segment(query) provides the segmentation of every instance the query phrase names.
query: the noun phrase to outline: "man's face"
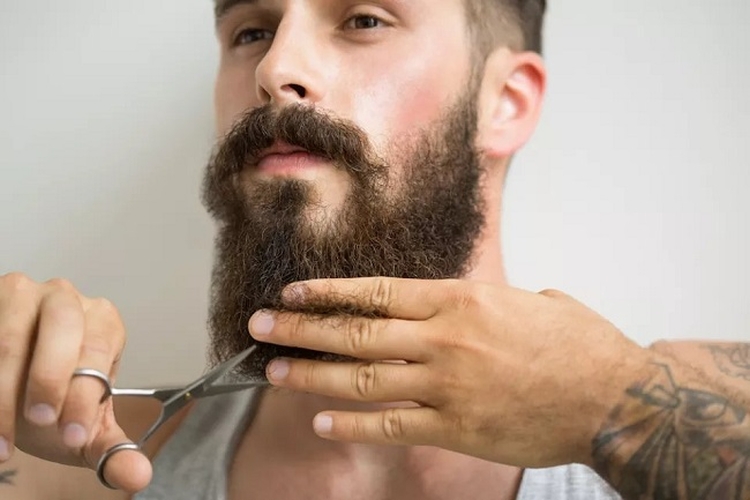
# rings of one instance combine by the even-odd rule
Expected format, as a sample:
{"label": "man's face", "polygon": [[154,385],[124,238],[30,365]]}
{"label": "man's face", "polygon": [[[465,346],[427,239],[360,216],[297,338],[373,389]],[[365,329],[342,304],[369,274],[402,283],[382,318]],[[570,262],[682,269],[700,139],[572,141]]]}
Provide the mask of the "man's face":
{"label": "man's face", "polygon": [[[483,172],[475,146],[479,79],[471,70],[463,10],[459,0],[390,1],[361,3],[329,0],[261,0],[236,5],[221,18],[222,62],[217,83],[217,119],[221,140],[205,174],[204,203],[220,224],[212,293],[211,330],[214,361],[222,361],[253,343],[247,332],[247,320],[259,308],[281,309],[280,291],[293,281],[326,277],[388,276],[433,279],[459,277],[468,270],[475,242],[485,223],[479,187]],[[317,356],[304,352],[263,345],[245,371],[260,376],[267,361],[276,356]],[[320,303],[308,312],[323,316],[342,313]]]}
{"label": "man's face", "polygon": [[[462,0],[390,0],[365,2],[345,0],[257,0],[246,2],[219,0],[230,7],[218,19],[218,35],[221,46],[221,59],[215,95],[217,129],[220,137],[225,135],[244,112],[268,103],[279,109],[294,103],[313,105],[317,110],[350,121],[365,132],[375,152],[392,166],[389,176],[393,184],[399,184],[398,152],[410,149],[421,131],[433,125],[456,99],[465,92],[470,69],[470,53]],[[266,171],[255,170],[254,177],[285,176],[305,179],[314,185],[318,202],[313,207],[328,217],[340,207],[352,187],[346,173],[312,157],[300,160],[299,155],[273,164]]]}

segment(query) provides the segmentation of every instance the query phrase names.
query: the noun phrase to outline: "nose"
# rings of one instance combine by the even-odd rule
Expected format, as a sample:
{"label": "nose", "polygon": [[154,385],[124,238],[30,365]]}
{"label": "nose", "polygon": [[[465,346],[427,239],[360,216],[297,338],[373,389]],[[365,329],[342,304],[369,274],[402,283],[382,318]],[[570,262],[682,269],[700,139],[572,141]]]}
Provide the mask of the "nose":
{"label": "nose", "polygon": [[303,20],[285,19],[280,24],[270,47],[256,69],[256,93],[261,102],[274,104],[280,107],[291,104],[318,104],[325,96],[328,78],[325,72],[330,65],[325,65],[322,41],[316,40],[313,27],[304,25]]}

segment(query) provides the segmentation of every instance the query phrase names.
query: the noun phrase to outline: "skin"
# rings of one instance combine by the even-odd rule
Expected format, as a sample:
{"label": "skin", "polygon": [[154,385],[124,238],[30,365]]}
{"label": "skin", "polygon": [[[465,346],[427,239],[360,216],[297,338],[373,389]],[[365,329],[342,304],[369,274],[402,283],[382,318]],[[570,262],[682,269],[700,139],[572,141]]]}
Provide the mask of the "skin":
{"label": "skin", "polygon": [[[249,331],[256,339],[352,355],[366,362],[333,365],[319,362],[283,360],[268,367],[269,379],[285,389],[267,392],[238,450],[230,474],[230,498],[239,499],[252,486],[259,498],[317,495],[321,498],[515,498],[521,467],[577,462],[590,464],[629,498],[655,498],[654,488],[643,494],[622,481],[655,465],[620,450],[638,450],[650,436],[620,433],[630,416],[644,411],[644,395],[667,367],[677,392],[722,398],[735,416],[750,410],[750,388],[738,363],[717,360],[715,346],[660,343],[647,350],[634,344],[602,317],[561,292],[530,293],[506,285],[499,241],[501,194],[509,159],[528,140],[538,121],[547,76],[538,55],[499,48],[489,57],[481,80],[477,144],[488,172],[484,190],[489,224],[476,246],[476,262],[471,274],[461,281],[431,282],[375,279],[312,282],[290,292],[287,300],[314,300],[318,294],[336,291],[340,299],[379,308],[382,319],[332,318],[322,322],[299,316],[260,311],[250,322]],[[261,0],[255,5],[239,2],[217,22],[222,57],[216,84],[216,126],[221,137],[244,110],[269,102],[279,106],[302,102],[353,121],[367,132],[379,152],[398,150],[414,130],[430,124],[463,89],[471,66],[469,46],[459,0],[374,1],[361,4],[328,0]],[[84,296],[65,280],[37,284],[19,273],[0,277],[0,435],[22,450],[2,466],[0,488],[14,487],[14,499],[121,498],[146,486],[151,476],[149,460],[180,423],[181,414],[157,435],[143,455],[127,451],[113,457],[105,475],[125,492],[109,492],[99,487],[89,470],[104,450],[142,432],[149,419],[138,403],[122,401],[100,405],[101,387],[91,380],[70,378],[75,367],[88,366],[115,375],[126,334],[114,304]],[[298,174],[314,186],[322,203],[309,211],[312,219],[331,216],[347,193],[348,181],[339,170],[320,165]],[[31,407],[49,403],[55,412],[49,422],[32,422]],[[746,422],[738,419],[729,430],[743,442]],[[76,443],[70,423],[81,423],[86,435]],[[719,437],[711,436],[701,446],[718,449]],[[681,444],[689,453],[700,446],[687,440]],[[354,16],[378,16],[384,24],[374,23]],[[407,360],[411,363],[382,363],[382,359]],[[390,172],[397,187],[400,170]],[[672,498],[684,498],[682,485]],[[243,45],[231,44],[242,33]],[[304,462],[304,455],[321,459]]]}

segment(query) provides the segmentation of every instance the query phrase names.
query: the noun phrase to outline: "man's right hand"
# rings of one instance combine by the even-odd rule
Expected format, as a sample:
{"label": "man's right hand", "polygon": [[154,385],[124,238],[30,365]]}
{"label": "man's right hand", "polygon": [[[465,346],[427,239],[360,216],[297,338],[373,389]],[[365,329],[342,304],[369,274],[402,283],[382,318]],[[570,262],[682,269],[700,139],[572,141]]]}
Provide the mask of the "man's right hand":
{"label": "man's right hand", "polygon": [[[58,279],[39,284],[19,273],[0,276],[0,463],[9,460],[15,446],[26,453],[52,462],[95,469],[99,459],[107,449],[117,444],[130,441],[115,419],[111,397],[101,404],[104,387],[100,381],[89,377],[71,377],[77,368],[92,368],[107,374],[114,382],[125,341],[125,329],[117,309],[108,300],[86,298],[66,281]],[[133,493],[145,488],[150,481],[152,472],[150,461],[140,453],[127,451],[115,454],[107,464],[105,475],[109,483],[125,491]]]}

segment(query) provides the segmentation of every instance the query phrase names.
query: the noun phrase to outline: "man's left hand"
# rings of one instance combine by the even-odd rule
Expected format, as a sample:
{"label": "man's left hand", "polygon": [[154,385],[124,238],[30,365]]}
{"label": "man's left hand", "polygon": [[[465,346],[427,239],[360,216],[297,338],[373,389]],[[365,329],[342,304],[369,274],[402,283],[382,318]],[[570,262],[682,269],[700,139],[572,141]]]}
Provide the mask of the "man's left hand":
{"label": "man's left hand", "polygon": [[629,340],[612,324],[569,296],[555,290],[533,293],[507,287],[456,280],[413,280],[382,278],[319,280],[295,284],[285,290],[284,300],[293,305],[336,302],[345,310],[370,310],[376,314],[365,316],[346,315],[323,318],[288,312],[258,311],[249,322],[252,335],[258,341],[334,353],[356,359],[349,362],[327,362],[296,359],[275,359],[267,368],[268,379],[277,386],[353,401],[412,404],[386,405],[375,412],[325,412],[316,416],[313,427],[320,436],[331,439],[383,444],[432,445],[502,463],[525,467],[542,467],[575,462],[591,464],[591,441],[637,375],[648,369],[650,353]]}

